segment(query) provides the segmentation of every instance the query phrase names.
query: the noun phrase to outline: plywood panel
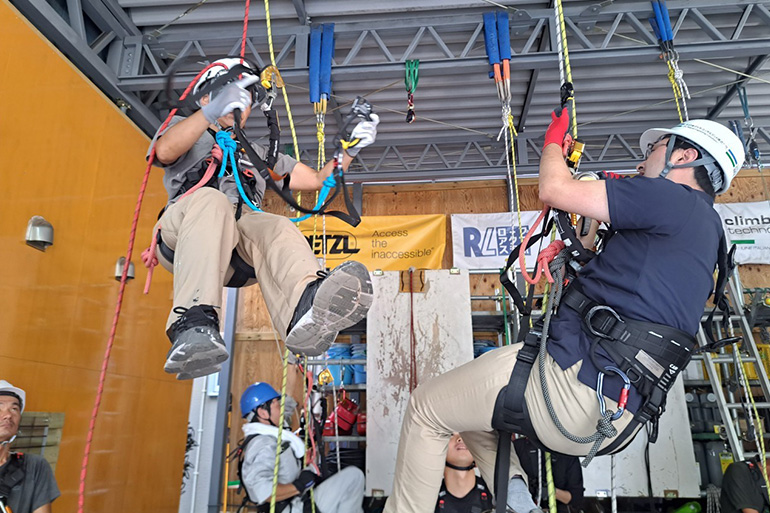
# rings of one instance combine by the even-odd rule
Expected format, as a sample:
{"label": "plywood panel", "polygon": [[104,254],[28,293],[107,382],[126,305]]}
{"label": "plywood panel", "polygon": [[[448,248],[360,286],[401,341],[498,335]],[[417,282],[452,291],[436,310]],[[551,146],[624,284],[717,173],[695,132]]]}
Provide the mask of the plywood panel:
{"label": "plywood panel", "polygon": [[[118,286],[113,276],[116,259],[125,253],[136,199],[143,174],[148,138],[107,98],[14,10],[7,0],[0,0],[0,70],[6,71],[0,85],[0,149],[3,155],[3,210],[0,221],[0,376],[27,390],[30,411],[62,412],[65,416],[56,475],[63,496],[54,504],[54,511],[75,511],[82,458],[100,371],[115,307]],[[170,305],[171,276],[159,268],[150,296],[141,295],[145,272],[137,255],[149,242],[156,214],[166,200],[159,170],[152,173],[139,222],[134,257],[137,279],[127,286],[93,442],[86,491],[87,511],[148,511],[175,513],[178,507],[190,396],[190,383],[179,382],[161,370],[169,344],[165,334],[165,321]],[[25,245],[23,238],[28,218],[40,214],[55,226],[55,243],[44,254]],[[43,81],[38,74],[13,73],[20,55],[46,73]]]}
{"label": "plywood panel", "polygon": [[413,295],[399,291],[400,277],[398,272],[387,272],[382,276],[373,277],[375,300],[367,318],[367,406],[366,493],[371,496],[373,490],[381,490],[386,495],[391,494],[396,454],[402,421],[410,395],[411,343],[410,325],[413,321],[416,338],[415,358],[418,384],[471,360],[473,351],[468,274],[450,275],[448,271],[426,271],[427,291]]}

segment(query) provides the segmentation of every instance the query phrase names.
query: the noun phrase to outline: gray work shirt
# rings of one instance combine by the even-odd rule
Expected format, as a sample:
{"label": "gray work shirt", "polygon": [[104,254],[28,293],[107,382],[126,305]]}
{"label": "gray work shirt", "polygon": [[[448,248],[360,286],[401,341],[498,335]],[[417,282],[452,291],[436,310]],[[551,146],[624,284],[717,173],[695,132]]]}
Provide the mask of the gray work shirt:
{"label": "gray work shirt", "polygon": [[[249,442],[245,450],[242,471],[243,486],[247,489],[250,497],[259,504],[269,500],[272,494],[273,479],[277,439],[269,435],[257,435]],[[290,484],[297,479],[302,469],[302,461],[296,458],[291,448],[285,442],[284,449],[280,456],[278,472],[278,484]],[[283,513],[302,513],[303,507],[301,499],[297,496],[291,501],[291,509],[286,509]]]}
{"label": "gray work shirt", "polygon": [[[42,456],[28,454],[24,454],[23,459],[25,467],[25,475],[23,480],[11,489],[8,505],[14,513],[30,513],[43,506],[52,502],[61,495],[49,463]],[[9,463],[5,463],[0,469],[1,475]]]}
{"label": "gray work shirt", "polygon": [[[188,152],[179,157],[175,162],[165,165],[159,162],[155,163],[160,167],[164,167],[165,172],[163,182],[168,194],[169,205],[175,202],[182,186],[187,180],[186,175],[192,171],[198,171],[205,165],[204,161],[211,156],[211,150],[215,143],[215,137],[207,130],[202,135]],[[228,175],[218,179],[219,181],[218,189],[225,194],[232,203],[237,204],[239,199],[239,193],[233,175]],[[280,152],[273,170],[277,175],[289,174],[297,163],[296,159]],[[253,173],[256,179],[255,196],[257,206],[261,205],[266,187],[266,183],[257,171]],[[179,116],[174,116],[165,130],[160,131],[154,136],[147,153],[148,158],[157,139],[170,128],[186,118]],[[252,146],[261,159],[265,159],[267,152],[267,146],[252,144]],[[282,181],[277,183],[282,186]]]}

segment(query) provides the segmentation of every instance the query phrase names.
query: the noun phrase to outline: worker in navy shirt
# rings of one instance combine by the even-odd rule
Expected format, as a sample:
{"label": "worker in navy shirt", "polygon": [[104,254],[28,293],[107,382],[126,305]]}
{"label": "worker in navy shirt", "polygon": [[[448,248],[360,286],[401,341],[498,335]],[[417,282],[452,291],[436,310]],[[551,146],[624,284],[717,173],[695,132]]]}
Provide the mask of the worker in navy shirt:
{"label": "worker in navy shirt", "polygon": [[[512,389],[521,391],[520,416],[504,418],[508,424],[519,423],[516,430],[552,452],[576,456],[616,452],[629,444],[644,423],[655,420],[665,404],[666,392],[689,359],[701,314],[714,286],[713,277],[723,231],[713,205],[714,195],[724,193],[744,162],[743,143],[727,127],[709,120],[690,120],[670,129],[646,130],[639,143],[645,158],[637,167],[639,176],[631,179],[574,180],[563,156],[569,121],[566,109],[553,113],[540,162],[539,197],[547,206],[610,224],[615,233],[600,252],[573,279],[550,322],[545,354],[538,356],[538,332],[545,331],[542,325],[529,333],[526,344],[512,344],[489,353],[419,386],[413,393],[402,425],[393,491],[385,507],[385,513],[416,513],[430,510],[441,483],[443,460],[452,432],[461,432],[486,482],[494,487],[495,464],[501,408],[513,404],[504,400]],[[507,506],[520,513],[527,513],[535,508],[518,457],[513,453],[508,466]],[[627,410],[617,407],[628,396]],[[512,375],[514,365],[525,370]],[[527,358],[517,358],[525,347]]]}

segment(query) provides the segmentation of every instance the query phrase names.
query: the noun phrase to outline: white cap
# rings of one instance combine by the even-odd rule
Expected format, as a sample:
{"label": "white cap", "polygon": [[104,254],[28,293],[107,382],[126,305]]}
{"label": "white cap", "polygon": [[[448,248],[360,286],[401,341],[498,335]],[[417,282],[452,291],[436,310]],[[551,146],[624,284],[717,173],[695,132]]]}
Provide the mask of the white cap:
{"label": "white cap", "polygon": [[708,120],[699,119],[686,121],[670,129],[656,128],[645,131],[640,138],[640,146],[643,152],[652,143],[666,135],[674,135],[697,146],[706,155],[702,155],[707,161],[702,164],[707,169],[716,194],[721,194],[728,189],[732,180],[742,167],[745,159],[745,151],[743,143],[731,130],[719,123]]}
{"label": "white cap", "polygon": [[25,397],[26,397],[25,391],[17,387],[15,387],[5,380],[0,380],[0,395],[7,395],[12,394],[18,397],[21,403],[21,413],[23,413],[26,401]]}

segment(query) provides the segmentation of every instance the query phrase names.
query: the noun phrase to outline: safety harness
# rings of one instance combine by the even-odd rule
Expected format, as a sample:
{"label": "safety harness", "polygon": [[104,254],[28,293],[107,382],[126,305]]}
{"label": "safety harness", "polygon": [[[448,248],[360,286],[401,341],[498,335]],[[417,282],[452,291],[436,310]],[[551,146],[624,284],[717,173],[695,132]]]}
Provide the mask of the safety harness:
{"label": "safety harness", "polygon": [[[447,500],[448,491],[443,481],[438,495],[438,500],[435,512],[446,513],[480,513],[492,510],[493,506],[492,495],[482,478],[476,476],[476,482],[474,487],[463,499],[463,504],[457,504],[451,500]],[[454,467],[447,463],[447,466]]]}
{"label": "safety harness", "polygon": [[[270,510],[270,501],[264,502],[260,504],[255,501],[249,494],[248,488],[244,485],[243,474],[243,468],[246,448],[251,441],[261,435],[257,434],[250,434],[240,441],[235,450],[229,455],[228,460],[237,459],[237,464],[238,478],[240,483],[238,492],[243,491],[244,495],[243,501],[238,510],[239,513],[251,504],[255,506],[258,513],[268,513]],[[292,497],[281,501],[277,501],[275,505],[275,513],[280,513],[291,506],[291,504],[296,497]],[[306,495],[301,498],[303,503],[303,513],[311,513],[313,507],[313,503],[309,495]],[[281,443],[280,455],[290,449],[291,445],[289,441]],[[320,511],[316,505],[316,512]],[[302,459],[297,460],[302,464]]]}
{"label": "safety harness", "polygon": [[12,513],[8,504],[10,498],[10,494],[13,488],[23,481],[26,473],[26,460],[23,453],[11,453],[8,461],[0,472],[0,513]]}
{"label": "safety harness", "polygon": [[[511,434],[518,433],[526,436],[539,448],[550,451],[538,438],[530,419],[524,397],[532,368],[539,355],[543,359],[550,315],[561,303],[576,311],[581,319],[581,326],[592,342],[588,356],[598,371],[596,390],[602,416],[597,425],[597,433],[590,437],[577,437],[566,430],[548,404],[552,419],[563,435],[574,442],[594,444],[583,465],[587,465],[594,456],[617,453],[630,443],[638,428],[649,422],[653,425],[650,442],[656,441],[659,416],[665,411],[666,397],[677,376],[690,360],[697,345],[694,337],[673,327],[623,318],[610,306],[598,304],[585,296],[576,277],[581,267],[578,256],[587,253],[569,224],[557,222],[563,237],[570,237],[578,246],[564,249],[554,261],[555,267],[566,269],[566,275],[558,281],[554,307],[528,331],[523,331],[523,347],[519,352],[508,385],[498,393],[491,424],[499,433],[495,475],[495,490],[507,489]],[[732,251],[728,253],[724,234],[719,243],[717,264],[718,274],[714,291],[715,308],[703,324],[712,343],[719,344],[713,337],[711,321],[717,309],[725,312],[724,318],[729,322],[729,304],[724,293],[728,278],[734,266]],[[507,266],[501,273],[501,281],[527,323],[531,312],[532,286],[526,303],[508,277],[508,272],[521,248],[517,246],[511,253]],[[618,374],[624,381],[616,412],[606,410],[602,386],[606,373]],[[631,384],[643,400],[629,425],[619,435],[611,423],[621,417],[625,409]],[[548,221],[540,233],[522,242],[527,248],[551,229]],[[615,365],[601,365],[595,356],[598,348],[602,349]],[[607,437],[615,439],[607,446],[600,449],[601,442]],[[503,513],[504,507],[498,501],[498,511]],[[543,393],[549,403],[545,384]],[[564,286],[564,294],[558,293]],[[607,238],[613,233],[610,228]]]}

